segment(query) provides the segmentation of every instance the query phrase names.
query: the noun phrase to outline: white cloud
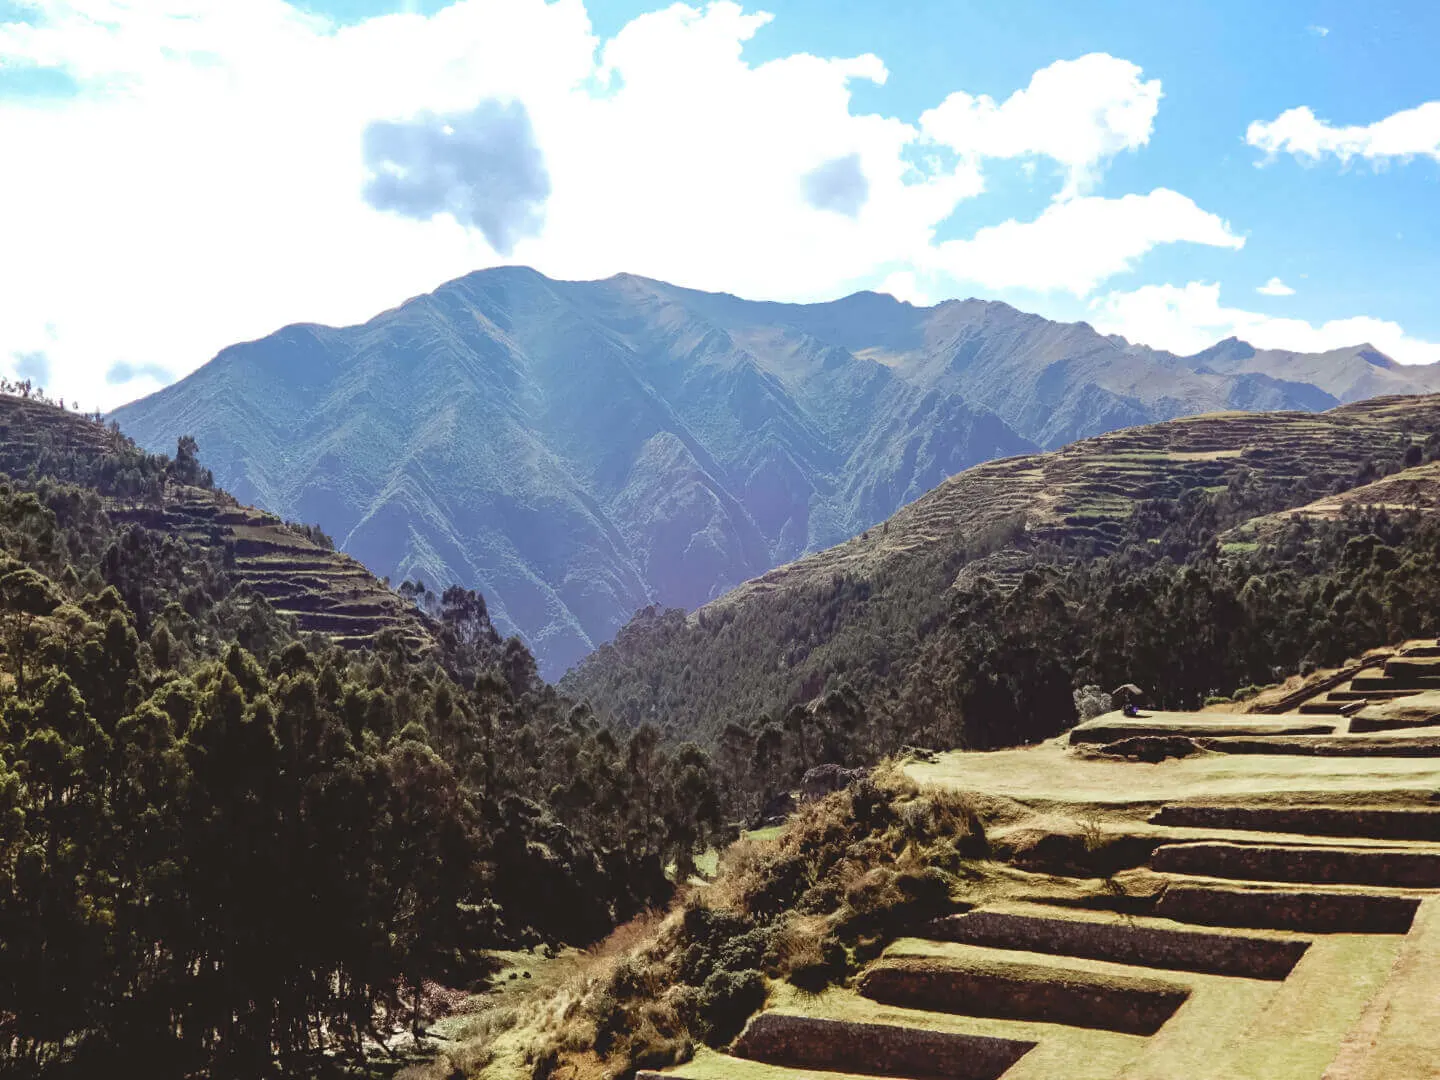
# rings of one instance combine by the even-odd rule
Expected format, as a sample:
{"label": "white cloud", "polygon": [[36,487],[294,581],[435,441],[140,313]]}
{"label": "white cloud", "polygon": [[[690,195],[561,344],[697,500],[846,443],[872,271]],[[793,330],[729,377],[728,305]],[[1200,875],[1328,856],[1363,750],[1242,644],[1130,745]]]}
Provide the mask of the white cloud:
{"label": "white cloud", "polygon": [[1336,319],[1317,325],[1295,318],[1279,318],[1221,305],[1219,283],[1191,282],[1182,287],[1166,284],[1145,286],[1132,291],[1111,293],[1092,302],[1092,323],[1103,333],[1117,333],[1133,341],[1187,355],[1200,351],[1223,338],[1236,336],[1259,348],[1314,352],[1369,343],[1401,363],[1416,364],[1440,361],[1440,344],[1412,338],[1395,322],[1363,316]]}
{"label": "white cloud", "polygon": [[1312,35],[1323,38],[1328,36],[1330,32],[1329,28],[1325,26],[1316,24],[1311,24],[1306,28]]}
{"label": "white cloud", "polygon": [[938,106],[922,114],[920,124],[923,133],[965,156],[1008,158],[1036,155],[1050,157],[1066,169],[1066,181],[1060,197],[1067,198],[1092,188],[1108,160],[1122,151],[1136,149],[1148,143],[1161,96],[1160,80],[1141,81],[1141,68],[1129,62],[1103,53],[1091,53],[1072,61],[1060,60],[1035,73],[1029,85],[999,104],[987,95],[973,96],[963,92],[952,93]]}
{"label": "white cloud", "polygon": [[972,239],[948,241],[938,246],[933,266],[960,279],[977,282],[994,289],[1019,288],[1086,295],[1107,278],[1131,269],[1139,258],[1160,244],[1184,242],[1235,249],[1243,247],[1244,238],[1233,233],[1228,223],[1173,190],[1159,188],[1146,195],[1131,194],[1114,200],[1090,196],[1053,203],[1035,220],[1024,224],[1013,220],[980,229]]}
{"label": "white cloud", "polygon": [[1295,294],[1295,289],[1287,285],[1278,277],[1272,277],[1268,282],[1256,288],[1256,292],[1263,295],[1278,297],[1287,297]]}
{"label": "white cloud", "polygon": [[927,306],[933,302],[929,294],[920,282],[916,273],[908,270],[900,270],[889,274],[880,285],[876,291],[889,294],[898,300],[918,306]]}
{"label": "white cloud", "polygon": [[1336,156],[1342,163],[1358,157],[1380,164],[1392,159],[1404,160],[1419,155],[1440,160],[1440,100],[1395,113],[1371,124],[1338,127],[1319,119],[1308,106],[1289,109],[1270,122],[1253,121],[1247,130],[1246,141],[1271,157],[1284,152],[1313,161],[1326,156]]}
{"label": "white cloud", "polygon": [[[433,15],[391,14],[340,27],[279,0],[51,0],[30,24],[0,25],[0,65],[60,67],[81,85],[74,98],[0,101],[0,142],[10,166],[0,171],[0,369],[41,354],[51,370],[51,392],[105,408],[156,387],[160,371],[183,375],[232,342],[257,338],[293,320],[350,324],[472,269],[514,260],[556,277],[593,278],[628,271],[700,287],[775,299],[814,300],[882,282],[917,299],[945,294],[949,273],[992,285],[1086,293],[1160,243],[1242,244],[1225,223],[1171,190],[1104,200],[1078,194],[1116,153],[1144,146],[1152,129],[1161,87],[1126,61],[1099,54],[1050,65],[999,106],[986,97],[951,96],[920,125],[851,110],[854,82],[884,83],[888,74],[879,57],[825,58],[799,53],[751,64],[745,45],[772,17],[723,1],[698,9],[679,4],[635,18],[606,42],[595,36],[582,0],[458,0]],[[405,213],[379,211],[364,198],[378,168],[405,170],[404,162],[365,160],[366,133],[437,124],[446,137],[487,101],[523,108],[540,158],[524,186],[523,228],[489,228],[493,240],[514,250],[503,259],[484,235],[489,208],[412,181]],[[1048,156],[1066,171],[1064,197],[1027,225],[1012,221],[939,246],[934,232],[961,201],[983,192],[986,158]],[[430,154],[436,176],[467,168],[464,147]],[[816,194],[815,178],[844,161],[848,186]],[[467,135],[483,157],[498,145],[485,125]]]}

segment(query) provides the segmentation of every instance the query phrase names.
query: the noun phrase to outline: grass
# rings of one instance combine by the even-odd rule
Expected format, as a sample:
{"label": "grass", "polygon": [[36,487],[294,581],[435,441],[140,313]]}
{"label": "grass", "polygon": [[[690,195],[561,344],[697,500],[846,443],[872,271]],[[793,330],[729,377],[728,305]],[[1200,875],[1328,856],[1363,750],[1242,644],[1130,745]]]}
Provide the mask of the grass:
{"label": "grass", "polygon": [[1432,1073],[1440,1059],[1440,1025],[1435,1024],[1435,1002],[1440,999],[1440,969],[1434,961],[1440,949],[1440,906],[1433,900],[1423,903],[1411,932],[1403,941],[1384,988],[1372,998],[1363,1015],[1346,1036],[1327,1076],[1331,1080],[1392,1080],[1399,1077],[1422,1076]]}
{"label": "grass", "polygon": [[[1157,1034],[1128,1048],[1109,1040],[1091,1041],[1094,1032],[1041,1024],[1042,1044],[1005,1080],[1091,1075],[1141,1080],[1259,1077],[1276,1080],[1318,1080],[1369,1000],[1383,982],[1406,938],[1347,934],[1317,938],[1286,981],[1276,982],[1167,971],[1165,981],[1189,987],[1192,996]],[[1013,957],[1038,965],[1057,960],[1042,954],[1017,953],[904,938],[891,948],[891,954],[952,958],[970,953]],[[1440,974],[1422,962],[1418,948],[1412,947],[1416,985],[1400,990],[1412,1010],[1431,1009]],[[1064,957],[1063,968],[1122,979],[1139,969],[1107,962]],[[1395,1061],[1414,1060],[1416,1035],[1407,1034],[1409,1027],[1392,1024]],[[987,1022],[1002,1029],[979,1032],[1023,1037],[1013,1022]],[[1069,1067],[1094,1065],[1087,1056],[1099,1052],[1105,1062],[1097,1071],[1067,1072]],[[1422,1076],[1424,1072],[1399,1068],[1376,1077]],[[924,1014],[925,1026],[943,1025],[942,1014]],[[859,1019],[863,1009],[851,1006],[849,1018]],[[1430,931],[1440,936],[1440,917]]]}
{"label": "grass", "polygon": [[1127,804],[1263,794],[1312,795],[1398,792],[1415,794],[1417,801],[1440,789],[1440,759],[1426,758],[1205,754],[1152,764],[1076,758],[1057,739],[1030,747],[981,753],[952,752],[938,755],[934,762],[910,761],[903,769],[916,782],[1035,802],[1115,806]]}
{"label": "grass", "polygon": [[814,998],[777,996],[775,1008],[831,1019],[912,1026],[923,1030],[1033,1041],[1038,1044],[1004,1075],[1006,1080],[1113,1080],[1143,1049],[1147,1038],[1114,1032],[1036,1022],[974,1017],[881,1005],[867,999],[852,990],[836,989]]}
{"label": "grass", "polygon": [[1194,737],[1212,737],[1238,735],[1282,735],[1333,734],[1339,721],[1324,716],[1266,715],[1227,713],[1205,713],[1146,711],[1136,718],[1128,718],[1116,710],[1078,725],[1069,733],[1070,742],[1105,742],[1138,735],[1184,735]]}
{"label": "grass", "polygon": [[748,831],[743,835],[747,839],[757,842],[768,842],[778,839],[785,832],[786,826],[784,823]]}
{"label": "grass", "polygon": [[676,1071],[676,1075],[691,1080],[874,1080],[860,1075],[827,1071],[790,1069],[732,1056],[703,1047],[693,1060]]}
{"label": "grass", "polygon": [[[1232,1077],[1320,1080],[1333,1060],[1347,1068],[1330,1080],[1378,1080],[1421,1075],[1440,1052],[1432,1016],[1440,979],[1432,958],[1440,944],[1440,899],[1423,905],[1410,935],[1350,932],[1306,933],[1212,926],[1104,909],[1146,911],[1161,898],[1220,881],[1157,873],[1152,852],[1161,841],[1304,847],[1305,867],[1338,841],[1328,836],[1151,822],[1160,805],[1319,806],[1348,810],[1431,807],[1440,782],[1436,759],[1200,755],[1151,765],[1084,757],[1057,741],[1019,750],[949,754],[881,769],[878,788],[842,792],[806,806],[787,824],[750,832],[725,852],[707,852],[700,865],[712,881],[693,878],[678,909],[628,925],[596,949],[548,958],[524,952],[501,954],[500,993],[475,1000],[436,1028],[448,1038],[434,1061],[401,1069],[402,1080],[445,1080],[461,1074],[486,1080],[615,1080],[634,1068],[661,1067],[685,1080],[846,1080],[848,1074],[784,1068],[739,1059],[700,1045],[708,1029],[693,1022],[694,1005],[709,993],[708,975],[684,975],[701,946],[717,958],[753,932],[766,935],[765,953],[714,971],[764,968],[767,1009],[820,1018],[1034,1042],[1004,1080],[1217,1080]],[[1229,939],[1310,943],[1293,967],[1256,978],[1175,969],[1175,954],[1092,951],[1085,957],[1004,947],[1023,941],[1048,949],[1045,936],[1012,940],[1002,931],[978,946],[919,937],[935,909],[905,908],[907,890],[944,880],[950,903],[1038,918],[1219,935],[1210,948],[1228,953]],[[865,971],[886,969],[964,971],[973,976],[950,997],[879,993],[894,1002],[928,1003],[919,1009],[867,999],[859,991]],[[1128,1013],[1104,1011],[1124,996],[1168,992],[1188,995],[1149,1037],[1077,1024],[1102,1020],[1134,1031]],[[1415,891],[1340,885],[1271,885],[1236,879],[1225,887],[1263,896],[1288,891],[1417,896]],[[1339,842],[1347,850],[1440,855],[1440,844],[1360,837]],[[967,999],[988,979],[1014,986],[1015,1003],[981,1007]],[[843,964],[818,982],[795,975],[839,947]],[[620,1018],[620,1037],[606,1058],[593,1051],[607,1014]],[[976,1017],[934,1010],[938,1000],[960,1009],[1049,1017],[1050,1021]],[[694,908],[750,930],[691,931]],[[1024,863],[1023,853],[1041,848],[1074,854],[1073,864]],[[1206,715],[1204,724],[1281,726],[1289,720]],[[1045,989],[1053,984],[1073,1023],[1056,1023]],[[1093,1016],[1086,1011],[1093,992],[1115,999]],[[1258,969],[1200,963],[1201,969],[1260,973]]]}
{"label": "grass", "polygon": [[907,961],[930,962],[940,970],[958,970],[1020,982],[1041,982],[1159,994],[1187,987],[1189,977],[1172,977],[1168,971],[1161,978],[1148,970],[1108,961],[999,948],[931,941],[923,938],[903,938],[886,950],[884,959],[902,965]]}
{"label": "grass", "polygon": [[[1359,935],[1334,935],[1317,939],[1284,983],[1255,984],[1245,980],[1227,980],[1231,985],[1214,988],[1214,993],[1197,992],[1166,1029],[1154,1038],[1125,1080],[1171,1080],[1175,1077],[1210,1080],[1247,1077],[1259,1080],[1320,1080],[1344,1038],[1385,979],[1401,947],[1402,938]],[[1419,1073],[1394,1073],[1395,1078]]]}

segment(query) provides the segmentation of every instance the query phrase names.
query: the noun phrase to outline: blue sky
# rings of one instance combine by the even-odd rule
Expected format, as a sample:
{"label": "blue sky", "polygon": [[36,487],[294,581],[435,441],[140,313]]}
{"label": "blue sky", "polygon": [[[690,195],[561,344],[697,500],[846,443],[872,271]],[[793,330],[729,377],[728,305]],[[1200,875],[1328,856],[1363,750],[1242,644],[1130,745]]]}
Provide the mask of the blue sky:
{"label": "blue sky", "polygon": [[0,141],[12,166],[0,175],[0,291],[0,367],[47,374],[55,389],[108,407],[193,369],[226,344],[297,320],[351,322],[477,266],[524,261],[556,276],[591,277],[625,270],[759,298],[817,300],[868,286],[921,303],[974,294],[1187,352],[1234,332],[1265,346],[1317,349],[1370,339],[1406,363],[1440,359],[1440,66],[1440,4],[1033,3],[807,0],[686,8],[624,0],[466,0],[424,3],[155,0],[0,1]]}

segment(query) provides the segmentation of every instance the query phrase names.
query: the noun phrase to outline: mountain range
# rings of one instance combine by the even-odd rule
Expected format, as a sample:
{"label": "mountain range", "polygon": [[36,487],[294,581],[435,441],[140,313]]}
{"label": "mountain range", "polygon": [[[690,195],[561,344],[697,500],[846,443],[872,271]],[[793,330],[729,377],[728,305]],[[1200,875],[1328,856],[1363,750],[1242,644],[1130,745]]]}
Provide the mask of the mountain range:
{"label": "mountain range", "polygon": [[918,307],[869,291],[810,306],[748,301],[627,275],[591,282],[557,282],[520,266],[470,273],[355,327],[290,325],[261,340],[234,345],[179,382],[113,413],[125,432],[148,450],[171,450],[180,434],[194,435],[217,482],[244,501],[290,519],[316,522],[377,574],[479,588],[498,627],[525,636],[549,678],[567,670],[649,604],[692,609],[786,562],[859,534],[961,470],[992,459],[1044,450],[1122,427],[1217,410],[1321,410],[1376,394],[1440,390],[1438,367],[1402,366],[1366,344],[1315,355],[1257,350],[1233,338],[1188,358],[976,299]]}

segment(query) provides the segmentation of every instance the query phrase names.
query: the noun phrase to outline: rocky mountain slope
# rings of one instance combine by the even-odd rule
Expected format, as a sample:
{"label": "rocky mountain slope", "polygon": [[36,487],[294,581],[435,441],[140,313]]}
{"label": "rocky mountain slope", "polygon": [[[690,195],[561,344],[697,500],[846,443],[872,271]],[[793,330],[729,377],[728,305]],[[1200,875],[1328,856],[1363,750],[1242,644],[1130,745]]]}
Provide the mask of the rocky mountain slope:
{"label": "rocky mountain slope", "polygon": [[557,282],[520,267],[472,273],[356,327],[290,326],[260,341],[233,346],[181,382],[115,413],[124,430],[148,449],[169,449],[181,433],[195,435],[217,480],[241,499],[292,519],[319,522],[349,552],[379,574],[481,589],[500,628],[526,636],[550,676],[564,671],[648,604],[693,608],[780,564],[854,536],[968,466],[1131,425],[1220,408],[1319,410],[1379,390],[1440,389],[1438,372],[1370,361],[1368,347],[1315,357],[1260,353],[1234,342],[1186,359],[1100,335],[1084,324],[1057,324],[1000,304],[969,300],[919,308],[870,292],[815,306],[755,303],[625,275],[599,282]]}

